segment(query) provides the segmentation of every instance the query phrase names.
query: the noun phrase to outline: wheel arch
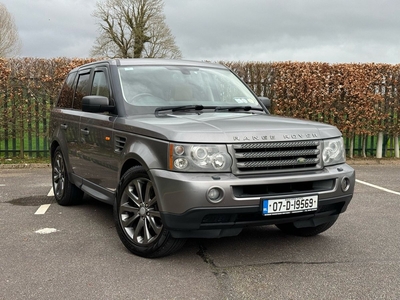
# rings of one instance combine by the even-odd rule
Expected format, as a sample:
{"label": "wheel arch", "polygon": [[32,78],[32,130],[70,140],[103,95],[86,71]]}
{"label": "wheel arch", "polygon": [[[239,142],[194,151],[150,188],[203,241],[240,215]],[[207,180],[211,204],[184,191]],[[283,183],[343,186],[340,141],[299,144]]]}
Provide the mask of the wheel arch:
{"label": "wheel arch", "polygon": [[125,156],[119,172],[119,179],[121,179],[128,169],[137,166],[142,166],[147,172],[151,176],[149,169],[162,169],[166,167],[168,148],[168,144],[164,141],[156,140],[147,138],[143,138],[136,140],[131,139],[128,137],[126,149],[126,154]]}
{"label": "wheel arch", "polygon": [[73,172],[72,168],[70,164],[69,158],[66,146],[64,147],[63,148],[63,143],[57,139],[53,139],[53,140],[50,145],[50,155],[51,165],[53,168],[53,163],[55,151],[59,147],[64,159],[65,165],[67,171],[69,176],[69,180],[74,184],[78,186],[80,186],[79,182],[76,182],[76,177],[73,176]]}
{"label": "wheel arch", "polygon": [[142,164],[144,163],[142,161],[141,163],[138,159],[131,157],[132,158],[128,158],[123,164],[120,171],[119,177],[122,178],[125,173],[131,168],[137,166],[142,166],[146,169],[148,168]]}
{"label": "wheel arch", "polygon": [[52,141],[52,142],[50,146],[50,152],[51,162],[53,157],[54,156],[55,150],[56,150],[58,146],[60,146],[59,142],[56,140]]}

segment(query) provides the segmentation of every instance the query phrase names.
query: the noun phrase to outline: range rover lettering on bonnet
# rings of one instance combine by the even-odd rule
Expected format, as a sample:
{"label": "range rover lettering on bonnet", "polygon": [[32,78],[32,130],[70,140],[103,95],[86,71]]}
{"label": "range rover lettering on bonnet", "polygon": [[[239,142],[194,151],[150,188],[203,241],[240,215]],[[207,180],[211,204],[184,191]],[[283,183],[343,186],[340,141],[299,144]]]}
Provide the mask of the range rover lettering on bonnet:
{"label": "range rover lettering on bonnet", "polygon": [[[264,135],[260,136],[256,135],[257,136],[254,135],[250,136],[233,136],[233,141],[247,141],[245,142],[254,141],[274,141],[278,138],[274,135]],[[313,139],[318,138],[318,134],[314,133],[306,133],[304,134],[286,134],[282,135],[282,140],[296,140]]]}
{"label": "range rover lettering on bonnet", "polygon": [[305,139],[318,138],[318,134],[314,133],[307,133],[305,134],[287,134],[283,135],[283,139],[293,139],[291,140],[298,139]]}
{"label": "range rover lettering on bonnet", "polygon": [[241,137],[237,136],[234,136],[233,139],[233,141],[261,141],[276,140],[276,137],[274,136],[250,136],[252,137],[245,136]]}

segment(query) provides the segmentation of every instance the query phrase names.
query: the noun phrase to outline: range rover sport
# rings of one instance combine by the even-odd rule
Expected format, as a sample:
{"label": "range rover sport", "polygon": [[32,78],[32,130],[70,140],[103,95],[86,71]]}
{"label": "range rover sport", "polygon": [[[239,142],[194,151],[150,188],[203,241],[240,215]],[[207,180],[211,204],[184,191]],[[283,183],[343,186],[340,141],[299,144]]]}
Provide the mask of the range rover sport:
{"label": "range rover sport", "polygon": [[214,238],[238,235],[245,226],[275,225],[285,233],[302,236],[313,236],[323,232],[333,225],[352,199],[355,181],[355,171],[346,164],[342,137],[338,129],[327,124],[275,116],[268,113],[269,99],[256,96],[231,70],[219,64],[173,60],[148,59],[114,60],[87,64],[72,70],[67,77],[52,111],[50,132],[53,188],[56,200],[61,205],[71,205],[80,201],[84,193],[112,205],[116,229],[123,244],[134,254],[145,257],[158,257],[168,255],[180,249],[187,238]]}

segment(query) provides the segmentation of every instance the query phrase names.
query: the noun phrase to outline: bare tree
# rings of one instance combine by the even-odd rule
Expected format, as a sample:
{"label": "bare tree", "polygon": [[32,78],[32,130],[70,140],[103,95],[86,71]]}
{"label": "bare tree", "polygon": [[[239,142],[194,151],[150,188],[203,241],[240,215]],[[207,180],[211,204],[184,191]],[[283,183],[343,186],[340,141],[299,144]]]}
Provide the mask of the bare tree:
{"label": "bare tree", "polygon": [[175,42],[175,40],[165,22],[165,17],[162,12],[163,10],[163,4],[162,0],[106,0],[103,2],[97,2],[97,6],[93,15],[99,20],[100,34],[97,38],[91,52],[91,56],[97,56],[113,58],[117,57],[126,58],[155,57],[160,58],[181,58],[181,53]]}
{"label": "bare tree", "polygon": [[6,57],[16,55],[20,53],[21,48],[21,44],[17,28],[15,24],[14,19],[5,6],[0,2],[0,57]]}
{"label": "bare tree", "polygon": [[152,23],[149,27],[149,33],[150,38],[149,42],[144,45],[144,49],[145,57],[154,58],[181,58],[182,56],[180,49],[176,46],[174,37],[171,33],[170,29],[166,26],[164,26],[165,22],[164,21],[165,17],[162,14],[159,21]]}

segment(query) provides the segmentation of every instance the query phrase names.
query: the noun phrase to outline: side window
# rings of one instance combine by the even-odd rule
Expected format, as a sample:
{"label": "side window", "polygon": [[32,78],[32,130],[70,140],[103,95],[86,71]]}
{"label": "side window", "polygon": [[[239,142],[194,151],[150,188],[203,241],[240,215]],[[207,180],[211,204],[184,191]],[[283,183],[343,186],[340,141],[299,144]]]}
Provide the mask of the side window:
{"label": "side window", "polygon": [[91,95],[96,95],[103,96],[109,98],[110,94],[109,88],[107,80],[106,73],[103,71],[95,71],[94,76],[93,83],[91,91]]}
{"label": "side window", "polygon": [[79,74],[77,83],[73,106],[74,109],[82,109],[82,98],[85,96],[89,95],[89,83],[90,73],[86,73],[84,74]]}
{"label": "side window", "polygon": [[75,73],[70,73],[65,81],[60,93],[58,101],[56,105],[57,107],[64,108],[72,108],[73,96],[73,85],[76,73],[74,72]]}

